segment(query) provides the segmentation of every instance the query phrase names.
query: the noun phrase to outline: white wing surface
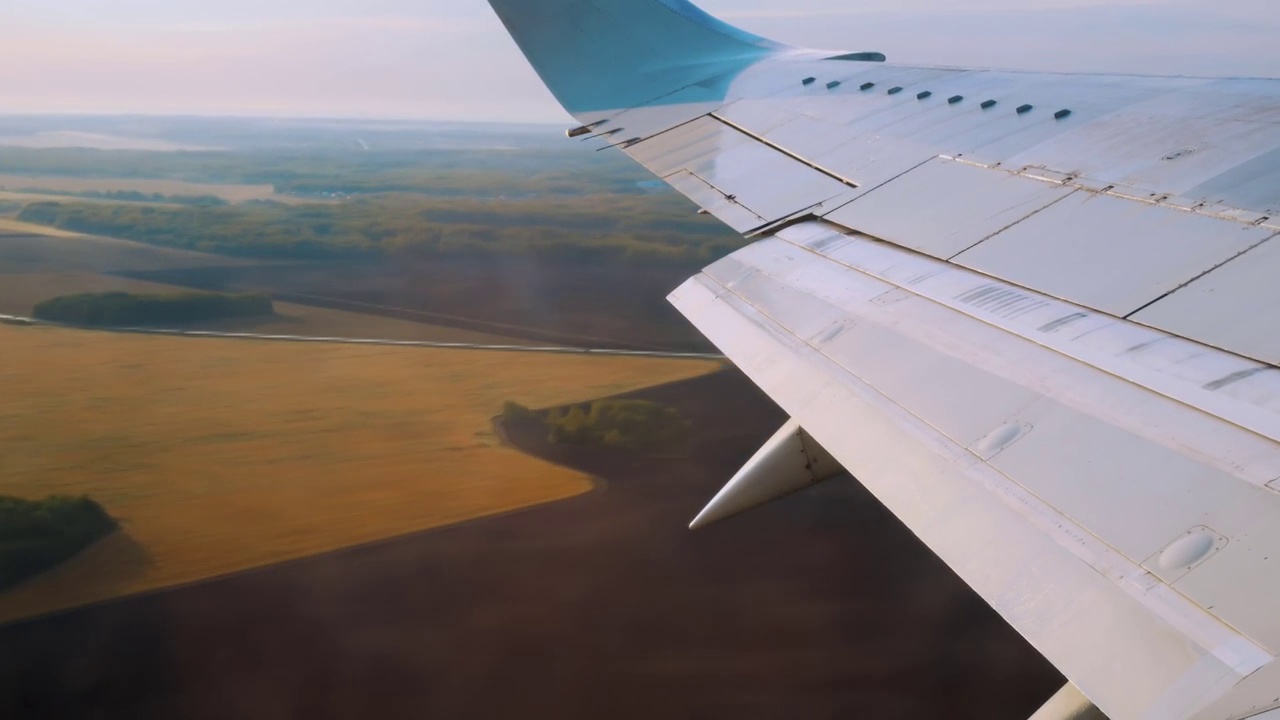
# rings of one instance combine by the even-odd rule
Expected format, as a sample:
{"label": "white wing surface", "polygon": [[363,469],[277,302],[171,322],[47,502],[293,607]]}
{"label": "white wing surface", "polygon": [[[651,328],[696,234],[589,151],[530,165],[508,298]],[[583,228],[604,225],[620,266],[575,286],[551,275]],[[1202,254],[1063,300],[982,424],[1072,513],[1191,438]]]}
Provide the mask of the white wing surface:
{"label": "white wing surface", "polygon": [[704,524],[829,475],[813,461],[793,467],[773,455],[832,458],[858,478],[1111,718],[1245,719],[1280,707],[1280,312],[1280,81],[1045,74],[898,66],[871,52],[837,53],[790,48],[729,27],[681,0],[490,0],[550,90],[583,125],[570,133],[615,145],[716,217],[759,241],[711,266],[673,293],[671,302],[794,418],[697,519]]}

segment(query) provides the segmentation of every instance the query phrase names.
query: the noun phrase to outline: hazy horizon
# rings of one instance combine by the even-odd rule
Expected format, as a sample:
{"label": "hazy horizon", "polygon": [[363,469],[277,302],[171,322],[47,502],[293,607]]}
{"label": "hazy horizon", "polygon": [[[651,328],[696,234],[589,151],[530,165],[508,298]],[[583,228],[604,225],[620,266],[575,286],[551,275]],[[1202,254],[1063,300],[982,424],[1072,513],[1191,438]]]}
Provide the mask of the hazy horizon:
{"label": "hazy horizon", "polygon": [[[0,112],[9,115],[140,115],[421,120],[545,124],[568,119],[531,70],[485,0],[309,0],[228,0],[214,7],[196,0],[63,0],[55,8],[35,0],[11,0],[0,12],[11,39],[0,48],[0,62],[29,72],[8,72],[0,82]],[[744,28],[792,44],[841,50],[879,50],[893,62],[1055,71],[1280,77],[1280,54],[1274,51],[1280,16],[1271,0],[990,0],[957,3],[946,0],[869,0],[852,4],[826,0],[704,0],[701,7]]]}

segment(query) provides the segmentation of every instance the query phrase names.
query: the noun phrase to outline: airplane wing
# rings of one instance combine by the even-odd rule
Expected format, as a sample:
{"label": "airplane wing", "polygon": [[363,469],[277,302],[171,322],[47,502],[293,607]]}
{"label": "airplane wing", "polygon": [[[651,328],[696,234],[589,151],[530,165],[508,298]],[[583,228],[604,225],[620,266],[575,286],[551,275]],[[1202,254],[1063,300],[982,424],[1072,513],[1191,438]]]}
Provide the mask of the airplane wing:
{"label": "airplane wing", "polygon": [[694,521],[702,525],[848,469],[1072,681],[1039,716],[1102,711],[1115,720],[1280,718],[1280,314],[1280,81],[1021,73],[894,65],[875,52],[824,52],[790,47],[731,28],[682,0],[489,0],[539,75],[581,126],[569,132],[618,147],[713,215],[757,242],[709,266],[674,292],[670,300],[792,418]]}

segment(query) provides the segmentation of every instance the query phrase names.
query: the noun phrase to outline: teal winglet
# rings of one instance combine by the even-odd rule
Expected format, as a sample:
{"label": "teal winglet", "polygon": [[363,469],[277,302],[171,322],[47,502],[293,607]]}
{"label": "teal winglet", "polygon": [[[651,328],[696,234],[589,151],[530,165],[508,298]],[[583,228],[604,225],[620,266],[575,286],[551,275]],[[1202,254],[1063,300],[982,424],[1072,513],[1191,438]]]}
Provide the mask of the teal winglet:
{"label": "teal winglet", "polygon": [[744,69],[769,55],[788,50],[788,46],[748,33],[716,19],[685,0],[490,0],[490,4],[547,86],[571,115],[664,103],[664,98],[680,92],[680,103],[723,99],[729,83]]}

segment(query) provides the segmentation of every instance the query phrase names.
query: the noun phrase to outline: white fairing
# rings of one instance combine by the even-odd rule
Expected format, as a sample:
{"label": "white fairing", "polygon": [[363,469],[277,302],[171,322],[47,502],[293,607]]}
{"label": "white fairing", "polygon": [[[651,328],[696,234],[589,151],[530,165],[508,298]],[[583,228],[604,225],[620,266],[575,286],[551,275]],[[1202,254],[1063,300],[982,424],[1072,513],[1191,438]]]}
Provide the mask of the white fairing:
{"label": "white fairing", "polygon": [[787,423],[770,439],[763,446],[712,500],[689,526],[694,529],[719,521],[830,478],[842,472],[842,467],[793,420]]}
{"label": "white fairing", "polygon": [[1072,684],[1068,683],[1034,714],[1028,720],[1105,720],[1101,713],[1091,701]]}
{"label": "white fairing", "polygon": [[[542,11],[513,0],[490,0],[543,76],[580,121],[620,131],[607,139],[725,223],[759,241],[707,268],[672,294],[671,301],[838,462],[859,479],[1113,720],[1232,720],[1280,711],[1280,327],[1280,80],[1096,76],[925,68],[846,60],[748,37],[693,11],[684,0],[549,0]],[[614,64],[602,33],[626,37],[638,62]],[[592,58],[592,86],[583,89],[570,58]],[[647,30],[673,24],[686,40]],[[603,101],[637,87],[621,106]]]}

